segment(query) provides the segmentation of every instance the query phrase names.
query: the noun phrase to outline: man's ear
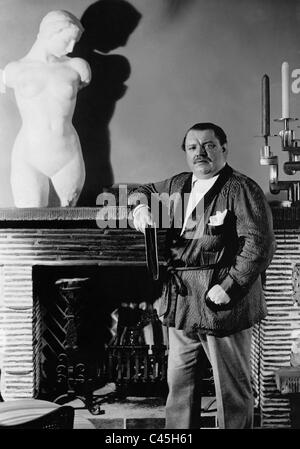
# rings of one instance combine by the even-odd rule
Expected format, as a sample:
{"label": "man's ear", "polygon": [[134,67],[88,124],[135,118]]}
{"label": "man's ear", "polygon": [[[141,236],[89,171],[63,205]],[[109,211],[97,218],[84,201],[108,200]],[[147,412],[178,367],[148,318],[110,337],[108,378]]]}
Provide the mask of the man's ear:
{"label": "man's ear", "polygon": [[222,146],[223,152],[227,152],[227,143],[224,143]]}

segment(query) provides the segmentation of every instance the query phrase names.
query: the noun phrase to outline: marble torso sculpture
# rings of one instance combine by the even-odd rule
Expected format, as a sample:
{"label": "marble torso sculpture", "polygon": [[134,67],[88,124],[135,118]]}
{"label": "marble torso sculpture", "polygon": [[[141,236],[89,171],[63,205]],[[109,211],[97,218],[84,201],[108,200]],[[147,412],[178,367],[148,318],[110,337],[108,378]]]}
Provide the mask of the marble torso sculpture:
{"label": "marble torso sculpture", "polygon": [[79,20],[67,11],[51,11],[42,20],[37,38],[32,47],[25,57],[17,61],[9,63],[5,68],[3,74],[5,85],[14,89],[16,101],[22,120],[22,125],[13,147],[11,165],[11,183],[14,200],[16,207],[47,207],[49,200],[49,190],[51,181],[58,197],[61,206],[75,206],[85,181],[85,168],[79,138],[72,123],[72,119],[78,90],[90,82],[91,74],[89,64],[81,58],[71,58],[65,55],[71,52],[76,42],[81,36],[83,28]]}

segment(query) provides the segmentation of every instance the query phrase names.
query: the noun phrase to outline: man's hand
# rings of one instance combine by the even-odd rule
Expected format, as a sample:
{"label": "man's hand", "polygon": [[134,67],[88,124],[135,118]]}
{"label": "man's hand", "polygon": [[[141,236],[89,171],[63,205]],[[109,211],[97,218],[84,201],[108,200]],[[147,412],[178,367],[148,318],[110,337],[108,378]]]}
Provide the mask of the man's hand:
{"label": "man's hand", "polygon": [[133,212],[133,223],[136,229],[137,230],[141,232],[145,233],[145,228],[147,225],[154,226],[154,222],[150,211],[148,206],[146,205],[139,205]]}
{"label": "man's hand", "polygon": [[229,303],[231,299],[219,284],[216,284],[208,291],[207,296],[212,302],[218,305],[224,304],[228,304]]}

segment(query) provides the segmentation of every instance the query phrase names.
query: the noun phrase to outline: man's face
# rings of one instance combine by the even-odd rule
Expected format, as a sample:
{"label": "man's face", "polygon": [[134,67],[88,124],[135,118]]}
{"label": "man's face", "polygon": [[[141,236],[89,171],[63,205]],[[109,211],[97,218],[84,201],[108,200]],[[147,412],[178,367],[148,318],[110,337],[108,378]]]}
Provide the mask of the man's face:
{"label": "man's face", "polygon": [[227,149],[225,143],[222,147],[213,130],[208,129],[206,130],[190,130],[186,137],[185,144],[185,148],[187,163],[190,168],[197,178],[202,179],[208,179],[214,176],[225,164],[227,157]]}

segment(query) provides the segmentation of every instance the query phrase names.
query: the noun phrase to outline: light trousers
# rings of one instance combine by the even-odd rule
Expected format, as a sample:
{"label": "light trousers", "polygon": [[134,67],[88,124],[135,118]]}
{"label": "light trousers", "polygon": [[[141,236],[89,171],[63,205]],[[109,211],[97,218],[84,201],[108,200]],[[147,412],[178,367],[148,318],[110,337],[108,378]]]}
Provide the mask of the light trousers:
{"label": "light trousers", "polygon": [[253,410],[254,404],[251,383],[251,367],[250,358],[252,329],[248,329],[225,337],[215,337],[210,335],[198,334],[198,338],[194,339],[187,337],[184,331],[169,327],[169,336],[168,377],[169,392],[166,405],[166,429],[185,429],[200,428],[201,406],[201,391],[200,358],[202,346],[211,364],[213,373],[216,395],[218,427],[222,429],[248,429],[253,427]]}

